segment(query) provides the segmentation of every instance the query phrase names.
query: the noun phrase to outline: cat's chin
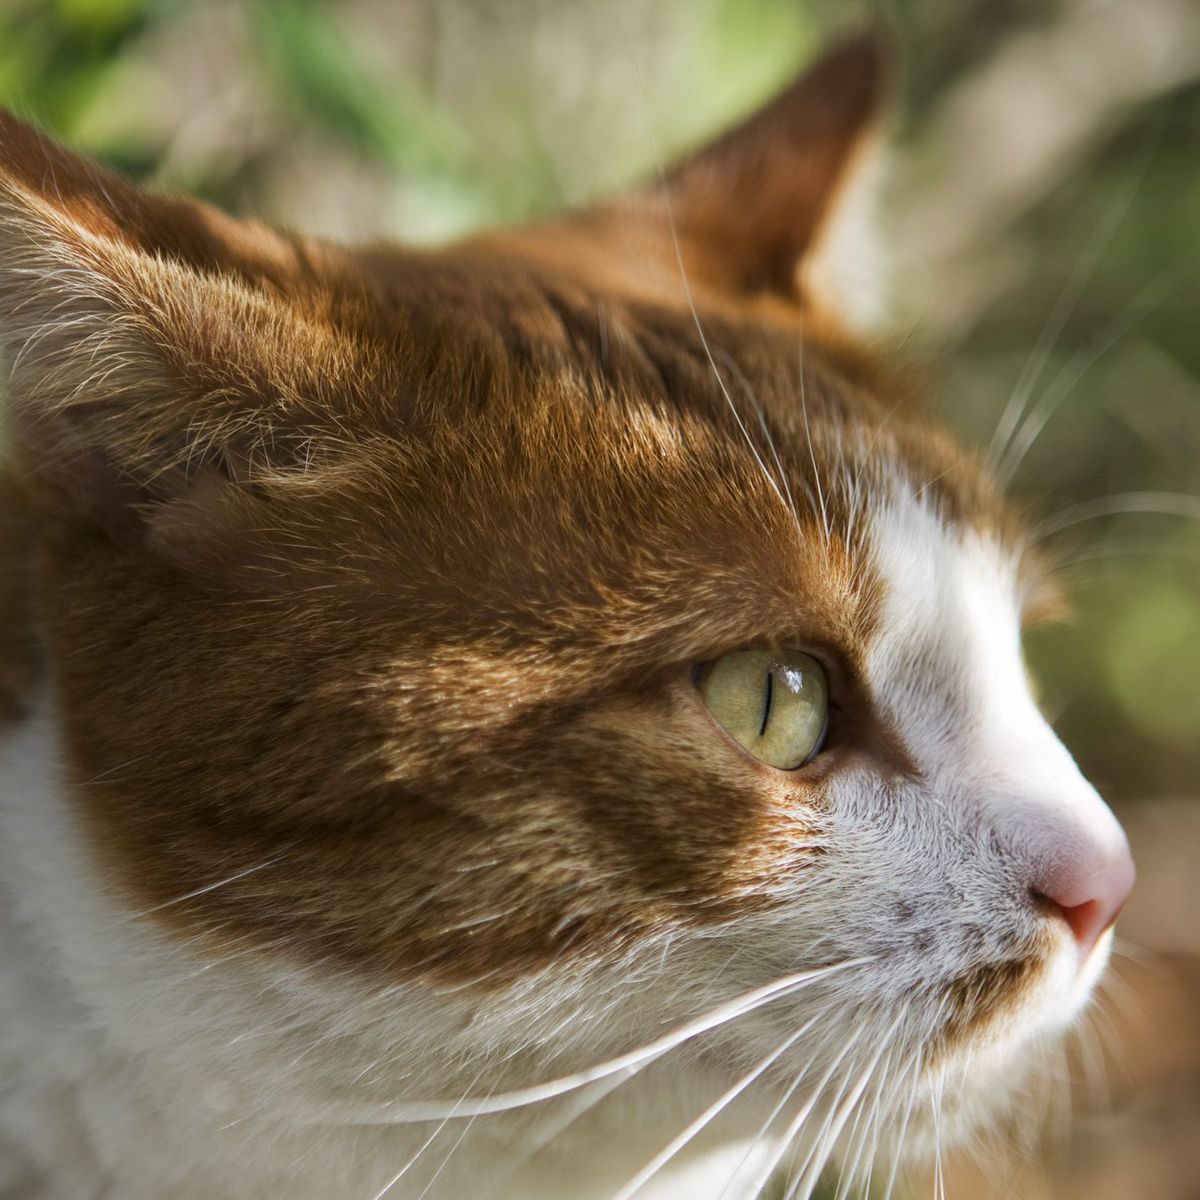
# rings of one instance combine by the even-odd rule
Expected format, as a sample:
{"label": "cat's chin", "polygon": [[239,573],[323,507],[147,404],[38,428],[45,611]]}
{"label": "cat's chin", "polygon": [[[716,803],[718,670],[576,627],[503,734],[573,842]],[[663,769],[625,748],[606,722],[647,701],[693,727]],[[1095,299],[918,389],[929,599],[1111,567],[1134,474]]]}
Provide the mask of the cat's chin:
{"label": "cat's chin", "polygon": [[1085,1009],[1109,961],[1113,936],[1110,928],[1088,950],[1081,952],[1073,941],[1063,936],[1040,959],[1023,965],[1021,982],[1006,1002],[977,1006],[982,1009],[971,1022],[948,1028],[939,1052],[931,1053],[924,1077],[935,1079],[951,1071],[982,1071],[987,1075],[1008,1069],[1031,1049],[1066,1032]]}
{"label": "cat's chin", "polygon": [[1051,1090],[1061,1084],[1062,1046],[1072,1027],[1081,1017],[1109,960],[1113,935],[1110,929],[1082,956],[1072,942],[1052,951],[1036,983],[1010,1012],[973,1032],[931,1063],[923,1073],[914,1100],[901,1157],[907,1162],[927,1162],[931,1153],[965,1143],[990,1130],[1028,1120],[1030,1112],[1043,1112]]}

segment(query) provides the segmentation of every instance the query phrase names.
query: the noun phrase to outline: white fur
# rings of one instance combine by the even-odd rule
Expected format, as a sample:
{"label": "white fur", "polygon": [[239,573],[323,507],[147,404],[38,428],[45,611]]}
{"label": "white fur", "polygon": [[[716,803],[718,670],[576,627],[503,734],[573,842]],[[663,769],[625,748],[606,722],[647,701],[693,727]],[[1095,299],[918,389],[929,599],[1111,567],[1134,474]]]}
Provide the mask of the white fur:
{"label": "white fur", "polygon": [[[1015,555],[975,532],[946,528],[932,509],[900,488],[874,522],[875,565],[887,579],[883,634],[873,646],[869,670],[874,693],[897,725],[930,781],[930,791],[961,800],[965,811],[957,815],[970,838],[999,837],[1007,862],[1019,871],[1054,854],[1073,855],[1084,843],[1102,846],[1101,855],[1124,848],[1125,837],[1117,821],[1048,724],[1032,695],[1020,648],[1020,598]],[[1094,952],[1077,978],[1074,946],[1060,929],[1063,951],[1038,1005],[1031,1005],[1025,1036],[1048,1024],[1063,1026],[1079,1011],[1107,958],[1108,938]],[[908,664],[915,650],[928,655],[926,671],[913,671]],[[1019,874],[1014,886],[1021,888],[1029,881]]]}

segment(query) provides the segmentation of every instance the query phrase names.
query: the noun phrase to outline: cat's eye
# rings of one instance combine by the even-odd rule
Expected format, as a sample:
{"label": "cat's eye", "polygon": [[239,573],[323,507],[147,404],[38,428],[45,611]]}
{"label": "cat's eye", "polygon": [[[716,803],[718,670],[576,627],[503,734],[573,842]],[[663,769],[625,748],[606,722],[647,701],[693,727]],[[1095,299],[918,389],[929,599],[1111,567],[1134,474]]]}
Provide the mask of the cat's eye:
{"label": "cat's eye", "polygon": [[822,747],[828,720],[828,688],[824,671],[813,657],[797,650],[747,650],[730,653],[698,669],[697,685],[704,700],[717,722],[748,752],[766,764],[784,770],[793,770],[807,763]]}

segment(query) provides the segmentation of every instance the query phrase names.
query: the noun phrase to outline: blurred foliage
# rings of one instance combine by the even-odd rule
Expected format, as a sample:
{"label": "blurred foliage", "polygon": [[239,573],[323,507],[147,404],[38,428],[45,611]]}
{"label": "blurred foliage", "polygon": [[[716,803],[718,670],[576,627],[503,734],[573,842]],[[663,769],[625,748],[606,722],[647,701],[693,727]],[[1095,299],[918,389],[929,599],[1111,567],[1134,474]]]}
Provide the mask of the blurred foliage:
{"label": "blurred foliage", "polygon": [[[201,194],[225,206],[339,236],[397,235],[419,240],[454,235],[486,222],[522,220],[647,174],[663,156],[698,139],[762,99],[836,30],[867,11],[835,0],[451,0],[257,0],[9,0],[0,12],[0,100],[132,175]],[[929,364],[934,390],[949,419],[984,446],[1065,294],[1079,293],[1036,376],[1033,395],[1058,402],[1013,482],[1034,513],[1048,515],[1091,497],[1129,493],[1196,493],[1200,481],[1200,345],[1194,330],[1200,295],[1196,237],[1200,200],[1200,90],[1192,85],[1130,110],[1006,235],[1007,272],[987,304],[948,346],[922,345],[917,312],[910,353]],[[1071,625],[1033,632],[1029,651],[1053,714],[1087,769],[1118,799],[1195,794],[1200,768],[1200,521],[1142,514],[1085,520],[1052,539],[1078,610]],[[905,66],[900,143],[921,130],[952,89],[1012,37],[1037,35],[1073,0],[879,0],[872,11],[894,30]],[[1072,282],[1090,257],[1086,281]]]}

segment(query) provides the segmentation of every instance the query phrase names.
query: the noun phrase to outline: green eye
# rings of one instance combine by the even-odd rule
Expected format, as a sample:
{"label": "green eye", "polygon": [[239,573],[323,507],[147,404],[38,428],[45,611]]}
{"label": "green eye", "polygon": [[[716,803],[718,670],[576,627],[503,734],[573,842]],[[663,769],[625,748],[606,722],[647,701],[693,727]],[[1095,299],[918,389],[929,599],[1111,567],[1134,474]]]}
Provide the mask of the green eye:
{"label": "green eye", "polygon": [[727,654],[703,668],[697,682],[700,692],[714,717],[731,736],[756,758],[778,769],[791,770],[806,764],[820,749],[826,730],[828,711],[828,691],[825,675],[817,660],[799,651],[748,650]]}

